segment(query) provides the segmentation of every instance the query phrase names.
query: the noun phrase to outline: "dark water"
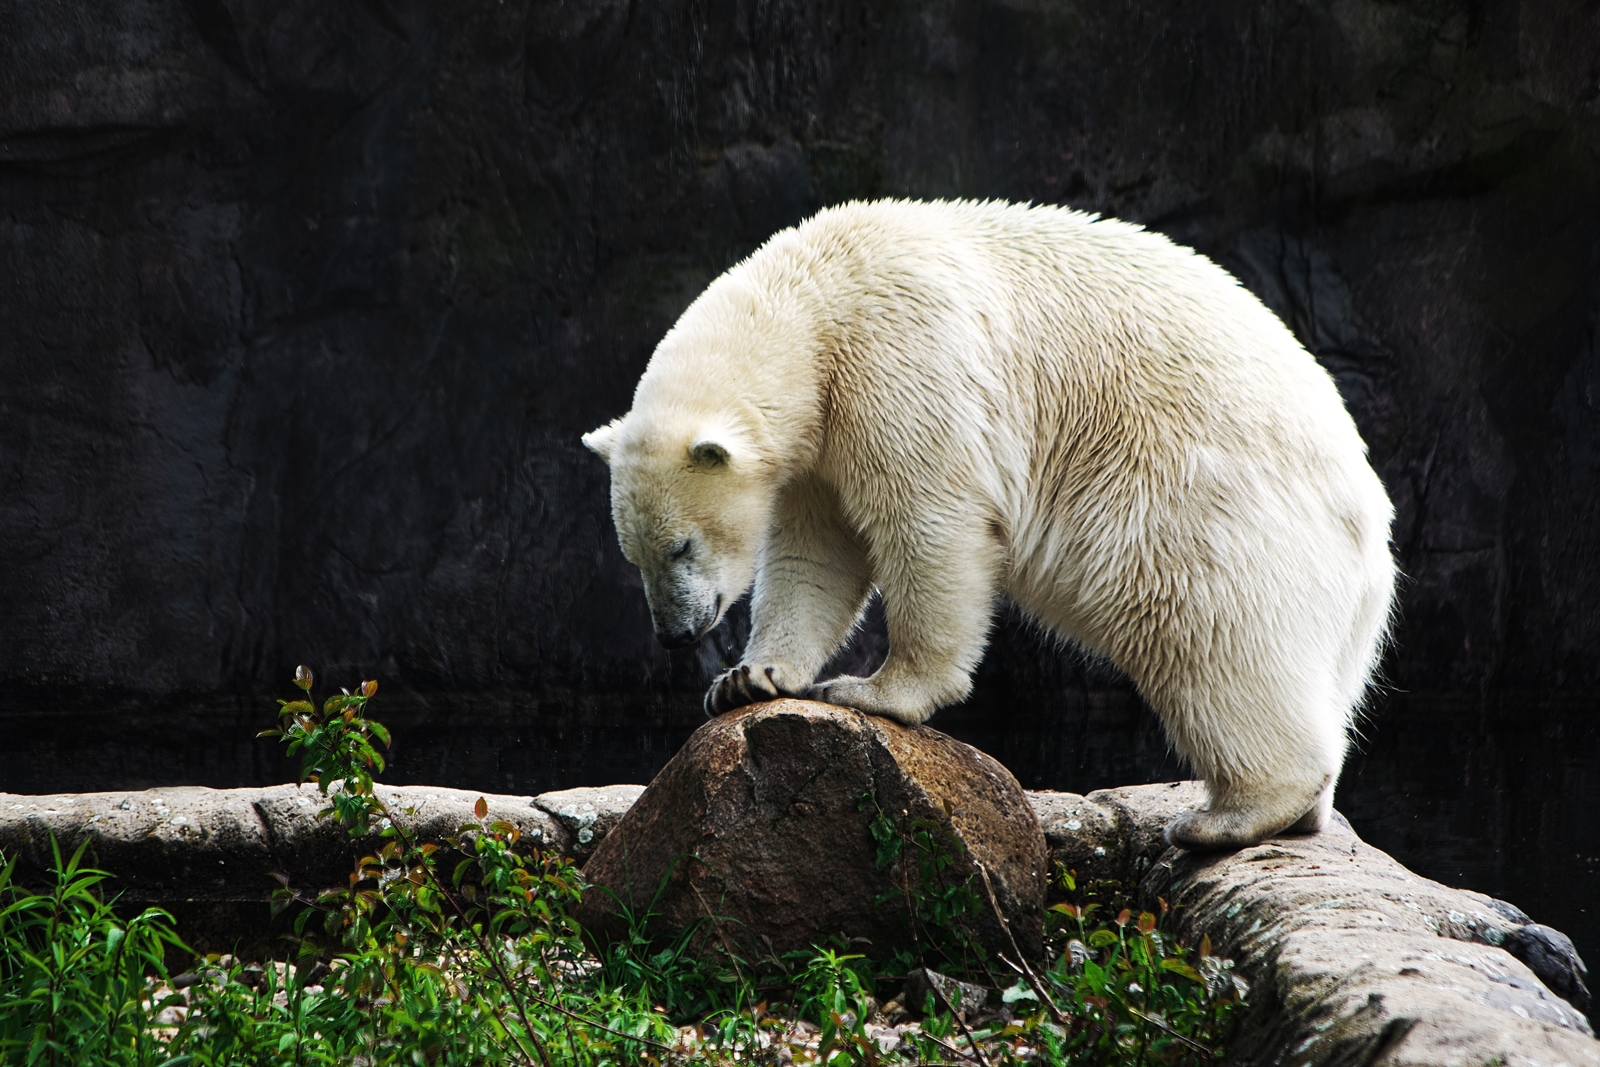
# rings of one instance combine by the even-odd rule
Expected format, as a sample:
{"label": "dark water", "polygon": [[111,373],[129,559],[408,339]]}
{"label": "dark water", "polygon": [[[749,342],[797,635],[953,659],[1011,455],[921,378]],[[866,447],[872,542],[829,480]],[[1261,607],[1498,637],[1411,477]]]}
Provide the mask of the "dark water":
{"label": "dark water", "polygon": [[[1566,931],[1590,962],[1600,954],[1600,705],[1555,694],[1482,695],[1390,694],[1369,718],[1339,788],[1338,805],[1365,839],[1426,877],[1508,899],[1542,922]],[[703,719],[692,696],[663,694],[659,700],[588,693],[535,701],[519,696],[461,701],[382,693],[374,714],[391,726],[396,739],[386,780],[525,794],[578,785],[648,781]],[[1188,777],[1166,749],[1158,721],[1114,676],[1066,656],[1008,664],[1002,651],[985,664],[974,700],[939,713],[933,724],[989,752],[1010,766],[1025,786],[1086,792],[1099,787]],[[273,742],[253,737],[271,721],[270,705],[214,702],[155,711],[133,707],[66,716],[37,711],[0,713],[9,751],[0,769],[0,790],[23,793],[136,788],[165,784],[260,785],[292,779],[294,771]]]}

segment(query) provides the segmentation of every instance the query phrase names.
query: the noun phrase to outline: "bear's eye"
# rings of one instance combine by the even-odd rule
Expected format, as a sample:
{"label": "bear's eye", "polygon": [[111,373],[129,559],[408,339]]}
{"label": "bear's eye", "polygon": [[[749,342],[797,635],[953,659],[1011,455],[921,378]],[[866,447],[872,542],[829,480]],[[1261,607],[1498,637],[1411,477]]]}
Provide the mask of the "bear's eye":
{"label": "bear's eye", "polygon": [[670,561],[676,561],[682,558],[688,554],[690,546],[690,541],[686,539],[675,544],[670,551],[669,558]]}

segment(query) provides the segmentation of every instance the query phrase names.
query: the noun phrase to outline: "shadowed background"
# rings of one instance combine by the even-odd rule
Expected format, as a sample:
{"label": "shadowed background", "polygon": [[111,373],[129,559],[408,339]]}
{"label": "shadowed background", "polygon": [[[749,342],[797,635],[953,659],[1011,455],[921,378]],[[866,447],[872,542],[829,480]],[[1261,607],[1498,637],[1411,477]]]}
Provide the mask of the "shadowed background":
{"label": "shadowed background", "polygon": [[[0,717],[0,789],[22,792],[273,783],[293,776],[270,742],[255,741],[300,661],[334,684],[381,679],[376,715],[397,728],[391,779],[512,793],[648,779],[698,723],[702,687],[742,641],[740,616],[697,649],[669,656],[654,645],[638,577],[620,556],[609,521],[605,471],[577,435],[622,412],[654,344],[701,288],[775,230],[850,197],[973,196],[1068,204],[1144,222],[1217,258],[1282,316],[1337,379],[1399,511],[1393,537],[1405,579],[1396,644],[1338,799],[1360,833],[1423,874],[1511,899],[1600,960],[1600,341],[1600,10],[1581,0],[1012,3],[422,0],[121,0],[97,5],[0,0]],[[1122,680],[1003,615],[971,701],[934,721],[1008,763],[1026,786],[1079,789],[1181,776],[1152,718]],[[881,630],[868,630],[852,657],[882,654]]]}

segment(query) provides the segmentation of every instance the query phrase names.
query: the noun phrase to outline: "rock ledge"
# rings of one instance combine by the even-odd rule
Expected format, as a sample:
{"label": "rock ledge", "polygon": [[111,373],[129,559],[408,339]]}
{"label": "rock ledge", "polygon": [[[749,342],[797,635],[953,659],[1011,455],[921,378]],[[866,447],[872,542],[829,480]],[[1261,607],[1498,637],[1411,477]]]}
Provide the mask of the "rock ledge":
{"label": "rock ledge", "polygon": [[[1575,1003],[1586,1003],[1585,975],[1567,939],[1503,901],[1422,879],[1358,838],[1342,819],[1317,836],[1279,838],[1235,853],[1203,855],[1166,847],[1160,831],[1172,814],[1203,799],[1198,783],[1174,783],[1077,794],[1029,793],[1052,857],[1088,877],[1115,877],[1174,903],[1187,934],[1206,933],[1252,983],[1251,1004],[1228,1058],[1241,1067],[1394,1065],[1398,1067],[1600,1067],[1600,1046]],[[265,907],[276,869],[292,871],[307,888],[341,881],[364,845],[314,817],[322,801],[311,787],[279,786],[263,789],[170,788],[128,792],[37,796],[0,794],[0,853],[18,858],[18,879],[37,883],[48,861],[50,832],[69,850],[88,837],[97,864],[113,871],[128,904],[164,906],[178,915],[186,936],[204,950],[267,945],[274,934]],[[486,795],[491,815],[520,825],[528,842],[581,858],[604,841],[642,790],[636,785],[520,797]],[[379,786],[381,793],[423,837],[447,834],[470,818],[477,791]]]}
{"label": "rock ledge", "polygon": [[[1564,986],[1584,1004],[1581,964],[1562,935],[1547,936],[1513,905],[1423,879],[1361,840],[1341,817],[1317,835],[1280,837],[1234,853],[1199,854],[1165,846],[1160,830],[1174,813],[1204,800],[1199,782],[1110,789],[1090,794],[1032,793],[1053,857],[1087,877],[1116,877],[1177,906],[1180,925],[1192,936],[1208,933],[1220,951],[1234,957],[1252,986],[1249,1011],[1230,1049],[1229,1062],[1238,1065],[1392,1064],[1448,1067],[1600,1065],[1600,1048],[1583,1014],[1549,988]],[[1540,975],[1512,953],[1524,944],[1539,946],[1523,956],[1544,972]]]}

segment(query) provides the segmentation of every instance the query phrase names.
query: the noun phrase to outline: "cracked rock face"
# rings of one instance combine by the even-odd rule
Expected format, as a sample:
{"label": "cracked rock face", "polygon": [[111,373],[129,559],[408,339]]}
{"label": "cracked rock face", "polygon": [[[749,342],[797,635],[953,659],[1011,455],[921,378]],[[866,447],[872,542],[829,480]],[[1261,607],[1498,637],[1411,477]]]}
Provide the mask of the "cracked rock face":
{"label": "cracked rock face", "polygon": [[654,909],[650,935],[663,943],[714,914],[715,928],[703,927],[698,938],[716,936],[746,956],[808,948],[834,934],[867,939],[875,956],[916,945],[903,908],[890,903],[922,879],[914,846],[906,844],[897,862],[880,867],[872,823],[885,817],[898,834],[921,824],[962,843],[950,876],[962,881],[981,864],[1010,927],[1009,938],[988,907],[975,923],[974,934],[992,953],[1040,955],[1047,851],[1035,812],[1010,772],[991,758],[939,732],[812,702],[779,700],[734,712],[706,723],[651,784],[595,852],[583,871],[593,886],[577,912],[581,923],[603,940],[627,930],[618,901],[639,914]]}

